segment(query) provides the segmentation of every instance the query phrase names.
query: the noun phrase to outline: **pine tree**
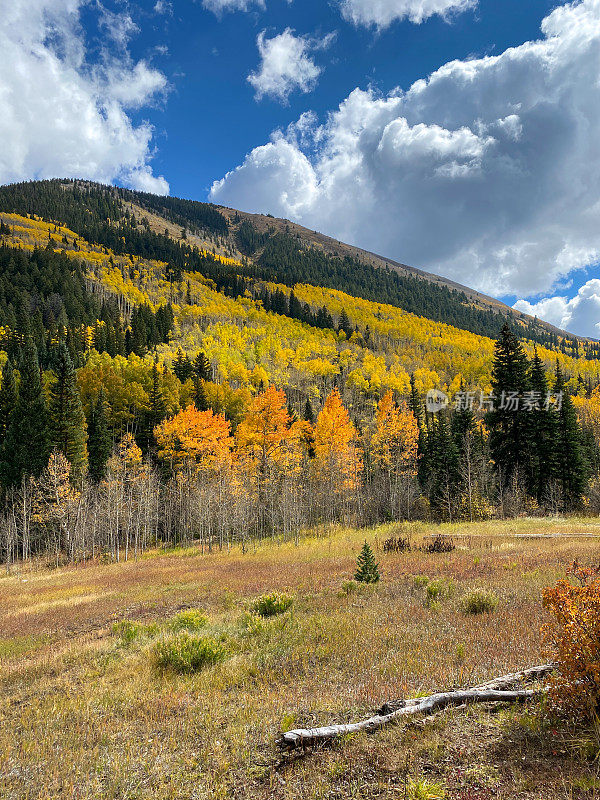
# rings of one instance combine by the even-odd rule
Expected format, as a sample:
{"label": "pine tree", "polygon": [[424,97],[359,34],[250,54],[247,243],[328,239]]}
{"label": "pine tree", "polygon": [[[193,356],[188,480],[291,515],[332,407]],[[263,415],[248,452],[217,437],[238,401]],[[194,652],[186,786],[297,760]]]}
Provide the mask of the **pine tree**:
{"label": "pine tree", "polygon": [[557,416],[554,410],[546,406],[548,390],[548,384],[543,364],[536,350],[530,368],[530,386],[533,393],[532,397],[538,398],[537,407],[525,412],[529,419],[529,433],[531,444],[530,457],[528,465],[527,486],[528,492],[537,499],[538,503],[542,503],[549,493],[552,481],[556,474],[556,454]]}
{"label": "pine tree", "polygon": [[0,454],[0,475],[4,486],[18,485],[23,475],[39,476],[47,464],[51,448],[48,412],[46,401],[43,390],[37,352],[32,339],[28,338],[25,343],[20,370],[20,385],[16,404]]}
{"label": "pine tree", "polygon": [[380,579],[379,565],[376,561],[370,545],[365,541],[357,560],[357,568],[354,577],[355,581],[371,584],[377,583]]}
{"label": "pine tree", "polygon": [[527,474],[531,448],[530,431],[526,414],[522,413],[520,407],[514,407],[510,400],[511,396],[521,398],[529,388],[529,374],[527,358],[521,344],[506,322],[495,345],[495,355],[491,381],[494,397],[494,409],[486,414],[486,423],[490,433],[490,453],[493,460],[502,486],[506,487],[517,474]]}
{"label": "pine tree", "polygon": [[194,372],[198,379],[205,381],[210,380],[211,374],[211,366],[204,352],[200,351],[194,362]]}
{"label": "pine tree", "polygon": [[7,359],[2,370],[2,381],[0,389],[0,444],[3,442],[10,424],[17,401],[17,390],[13,367],[10,359]]}
{"label": "pine tree", "polygon": [[557,437],[556,441],[557,473],[561,488],[563,511],[569,511],[575,509],[580,505],[586,486],[588,477],[588,467],[583,454],[581,430],[573,403],[566,391],[564,379],[560,367],[557,362],[556,372],[555,393],[560,399],[560,405],[557,415]]}
{"label": "pine tree", "polygon": [[154,429],[166,418],[166,403],[163,394],[157,360],[155,357],[152,370],[152,386],[149,394],[148,407],[144,414],[143,420],[143,424],[139,442],[143,452],[147,452],[155,444]]}
{"label": "pine tree", "polygon": [[58,348],[55,372],[55,380],[50,390],[50,412],[53,446],[66,457],[71,465],[71,477],[76,480],[83,477],[87,469],[88,456],[87,449],[87,430],[85,418],[77,386],[76,372],[65,343],[61,342]]}
{"label": "pine tree", "polygon": [[199,411],[208,411],[210,407],[207,396],[205,386],[205,381],[196,376],[194,383],[194,392],[193,396],[195,408]]}
{"label": "pine tree", "polygon": [[304,409],[303,417],[305,421],[309,422],[311,425],[314,424],[315,417],[313,408],[309,398],[307,398]]}
{"label": "pine tree", "polygon": [[103,479],[106,473],[107,464],[112,448],[112,443],[106,410],[105,390],[101,386],[96,402],[91,411],[88,428],[89,473],[92,480],[97,483]]}

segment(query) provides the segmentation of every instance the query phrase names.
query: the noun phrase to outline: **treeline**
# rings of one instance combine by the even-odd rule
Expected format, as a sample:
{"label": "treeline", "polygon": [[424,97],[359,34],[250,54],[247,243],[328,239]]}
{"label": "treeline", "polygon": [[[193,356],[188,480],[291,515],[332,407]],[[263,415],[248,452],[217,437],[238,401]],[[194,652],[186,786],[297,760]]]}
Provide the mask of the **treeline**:
{"label": "treeline", "polygon": [[515,335],[505,326],[496,345],[492,390],[485,413],[462,402],[451,411],[427,412],[414,386],[409,398],[395,399],[391,391],[380,398],[373,417],[359,423],[353,420],[337,388],[316,409],[309,398],[296,408],[283,391],[268,386],[254,394],[237,392],[237,411],[226,416],[210,379],[212,367],[202,352],[193,362],[179,352],[171,379],[193,386],[188,403],[177,411],[168,400],[168,372],[153,364],[147,405],[133,433],[116,426],[102,383],[88,406],[87,420],[73,363],[63,342],[47,386],[42,383],[35,346],[29,338],[18,377],[7,360],[0,389],[0,468],[4,513],[0,521],[1,557],[8,564],[18,558],[50,555],[57,563],[108,554],[119,560],[152,546],[199,542],[206,549],[267,536],[297,537],[302,529],[325,523],[341,522],[370,523],[401,519],[470,520],[501,516],[598,510],[599,439],[581,426],[559,368],[550,385],[538,356],[529,361]]}
{"label": "treeline", "polygon": [[600,445],[591,427],[581,425],[558,364],[551,384],[536,353],[530,362],[515,334],[505,325],[496,344],[491,394],[483,399],[484,409],[475,408],[476,398],[465,392],[460,395],[455,408],[433,414],[425,412],[420,398],[413,394],[410,404],[420,424],[418,473],[420,485],[435,515],[444,520],[485,517],[498,512],[507,516],[523,513],[566,513],[585,510],[584,498],[591,480],[596,480],[600,472]]}

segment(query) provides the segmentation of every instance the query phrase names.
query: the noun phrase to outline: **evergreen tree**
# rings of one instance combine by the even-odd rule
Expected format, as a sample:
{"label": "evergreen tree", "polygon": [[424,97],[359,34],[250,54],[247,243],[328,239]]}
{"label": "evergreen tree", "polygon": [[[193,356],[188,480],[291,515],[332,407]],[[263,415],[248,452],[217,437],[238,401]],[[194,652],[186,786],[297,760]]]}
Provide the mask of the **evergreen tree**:
{"label": "evergreen tree", "polygon": [[65,343],[61,342],[58,348],[55,371],[55,380],[50,389],[50,415],[53,446],[66,457],[72,467],[71,474],[75,480],[82,478],[86,473],[88,460],[87,445],[87,430],[85,418],[77,386],[76,372]]}
{"label": "evergreen tree", "polygon": [[195,408],[199,411],[208,411],[210,407],[206,393],[205,386],[205,381],[196,375],[194,383],[194,392],[193,396]]}
{"label": "evergreen tree", "polygon": [[[492,385],[495,408],[486,414],[486,423],[490,433],[490,453],[493,460],[502,486],[506,487],[516,474],[527,474],[531,448],[530,430],[526,414],[521,411],[522,396],[529,388],[529,375],[527,358],[521,344],[506,322],[495,345],[495,355],[492,373]],[[517,398],[517,406],[511,398]]]}
{"label": "evergreen tree", "polygon": [[309,422],[311,425],[314,424],[315,418],[314,411],[310,402],[310,398],[307,398],[304,409],[303,417],[305,421]]}
{"label": "evergreen tree", "polygon": [[155,357],[152,370],[152,386],[149,395],[148,407],[144,415],[143,424],[140,439],[140,446],[145,453],[155,444],[154,433],[155,427],[161,423],[166,417],[166,403],[163,394],[157,360]]}
{"label": "evergreen tree", "polygon": [[380,579],[379,565],[376,561],[371,548],[366,540],[357,559],[357,568],[355,574],[354,579],[359,582],[371,584],[377,583]]}
{"label": "evergreen tree", "polygon": [[0,444],[3,442],[10,424],[17,400],[17,390],[13,367],[9,358],[2,369],[2,381],[0,389]]}
{"label": "evergreen tree", "polygon": [[18,485],[23,475],[39,476],[47,464],[51,448],[48,412],[46,401],[43,390],[37,352],[32,339],[28,338],[25,343],[20,369],[20,385],[16,404],[0,453],[0,475],[4,486]]}
{"label": "evergreen tree", "polygon": [[556,412],[547,405],[548,384],[543,364],[536,350],[530,368],[530,385],[532,404],[538,406],[524,412],[528,416],[529,426],[529,437],[531,444],[527,478],[527,490],[541,504],[547,496],[552,482],[556,474],[556,451],[557,421]]}
{"label": "evergreen tree", "polygon": [[556,441],[557,473],[561,488],[563,511],[569,511],[578,507],[581,503],[588,479],[588,466],[584,458],[581,431],[575,409],[570,396],[566,392],[565,384],[561,369],[557,362],[556,372],[555,393],[559,399],[559,409],[557,413],[557,437]]}
{"label": "evergreen tree", "polygon": [[211,380],[211,366],[204,352],[200,350],[194,362],[194,372],[198,379],[205,381]]}
{"label": "evergreen tree", "polygon": [[91,412],[88,427],[89,474],[92,480],[97,483],[103,479],[106,473],[106,466],[112,450],[112,441],[109,429],[104,388],[102,386]]}

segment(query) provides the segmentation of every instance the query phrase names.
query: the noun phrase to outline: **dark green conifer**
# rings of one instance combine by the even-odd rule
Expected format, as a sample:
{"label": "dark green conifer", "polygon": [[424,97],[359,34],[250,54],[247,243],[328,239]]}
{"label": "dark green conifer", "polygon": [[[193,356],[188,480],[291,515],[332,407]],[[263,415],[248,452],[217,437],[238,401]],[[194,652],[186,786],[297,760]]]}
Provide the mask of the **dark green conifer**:
{"label": "dark green conifer", "polygon": [[2,382],[0,388],[0,444],[3,442],[10,424],[15,408],[17,400],[17,390],[13,367],[10,359],[7,359],[2,370]]}
{"label": "dark green conifer", "polygon": [[55,380],[50,389],[50,401],[49,405],[52,435],[52,445],[67,458],[72,467],[72,477],[76,480],[80,479],[86,474],[88,461],[87,444],[87,426],[77,386],[76,372],[65,343],[60,341],[56,358],[56,365],[54,369]]}
{"label": "dark green conifer", "polygon": [[380,579],[379,565],[375,560],[373,552],[369,544],[365,541],[357,560],[357,568],[354,577],[355,581],[371,584],[377,583]]}
{"label": "dark green conifer", "polygon": [[19,483],[23,475],[39,476],[47,464],[51,448],[51,443],[48,412],[45,396],[43,390],[37,352],[34,344],[30,337],[25,342],[20,368],[20,383],[16,405],[7,430],[0,455],[0,475],[5,486],[11,486]]}
{"label": "dark green conifer", "polygon": [[557,397],[558,410],[557,415],[557,436],[556,440],[557,474],[561,489],[563,511],[570,511],[578,507],[581,503],[588,479],[588,466],[585,460],[582,445],[581,431],[575,409],[571,397],[567,394],[564,378],[557,362],[554,392]]}
{"label": "dark green conifer", "polygon": [[106,473],[106,466],[112,450],[112,440],[109,429],[104,388],[102,386],[91,412],[88,425],[88,447],[89,473],[92,480],[97,483],[103,479]]}

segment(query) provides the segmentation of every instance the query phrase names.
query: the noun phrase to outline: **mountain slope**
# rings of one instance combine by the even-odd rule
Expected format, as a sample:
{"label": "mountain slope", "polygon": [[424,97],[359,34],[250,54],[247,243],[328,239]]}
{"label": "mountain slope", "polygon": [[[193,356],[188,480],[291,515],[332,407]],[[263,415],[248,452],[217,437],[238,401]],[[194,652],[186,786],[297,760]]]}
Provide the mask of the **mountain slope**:
{"label": "mountain slope", "polygon": [[93,183],[54,180],[0,187],[0,211],[25,214],[34,212],[45,219],[59,220],[88,240],[110,247],[116,252],[145,256],[151,252],[179,272],[195,258],[186,250],[198,247],[239,261],[235,271],[252,279],[277,281],[292,287],[298,281],[341,290],[366,299],[383,301],[437,321],[443,321],[481,335],[494,336],[506,317],[511,319],[523,337],[554,348],[565,338],[570,348],[575,344],[569,334],[514,310],[493,299],[455,283],[342,243],[287,221],[265,216],[248,214],[199,202],[162,197]]}

